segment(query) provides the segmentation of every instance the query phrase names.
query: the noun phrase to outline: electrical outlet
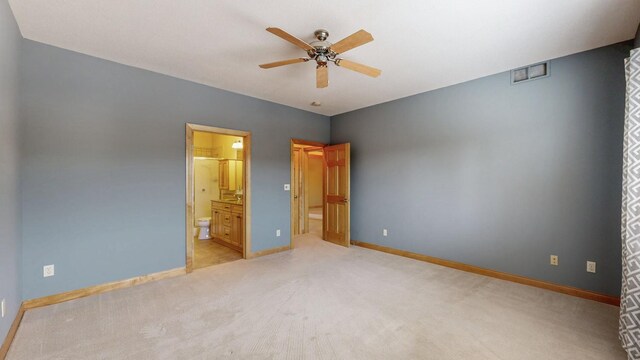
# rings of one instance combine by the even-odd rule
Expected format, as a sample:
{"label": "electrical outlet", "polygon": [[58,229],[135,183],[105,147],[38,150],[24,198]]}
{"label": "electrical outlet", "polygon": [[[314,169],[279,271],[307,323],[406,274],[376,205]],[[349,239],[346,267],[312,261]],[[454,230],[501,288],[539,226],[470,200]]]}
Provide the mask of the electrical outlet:
{"label": "electrical outlet", "polygon": [[281,231],[282,230],[278,229],[276,231],[276,236],[279,237],[281,236]]}
{"label": "electrical outlet", "polygon": [[290,184],[284,184],[284,191],[290,191]]}
{"label": "electrical outlet", "polygon": [[387,229],[383,229],[383,236],[385,236],[385,238],[388,234]]}
{"label": "electrical outlet", "polygon": [[2,299],[0,303],[0,309],[1,317],[4,318],[6,313],[6,306],[5,299]]}
{"label": "electrical outlet", "polygon": [[587,261],[587,269],[586,267],[587,272],[594,273],[596,273],[596,262],[594,261]]}
{"label": "electrical outlet", "polygon": [[550,264],[554,266],[558,266],[558,256],[556,255],[550,255]]}
{"label": "electrical outlet", "polygon": [[55,271],[53,263],[52,265],[47,265],[43,267],[43,277],[50,277],[55,275]]}

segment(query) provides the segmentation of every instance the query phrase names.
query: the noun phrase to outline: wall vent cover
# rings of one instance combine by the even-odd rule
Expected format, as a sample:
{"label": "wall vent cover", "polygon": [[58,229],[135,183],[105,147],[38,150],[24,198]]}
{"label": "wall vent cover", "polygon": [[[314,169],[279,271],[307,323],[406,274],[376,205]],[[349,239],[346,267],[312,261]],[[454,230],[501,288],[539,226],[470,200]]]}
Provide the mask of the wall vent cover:
{"label": "wall vent cover", "polygon": [[548,62],[544,62],[512,70],[511,73],[511,83],[515,84],[545,77],[549,76],[549,69]]}

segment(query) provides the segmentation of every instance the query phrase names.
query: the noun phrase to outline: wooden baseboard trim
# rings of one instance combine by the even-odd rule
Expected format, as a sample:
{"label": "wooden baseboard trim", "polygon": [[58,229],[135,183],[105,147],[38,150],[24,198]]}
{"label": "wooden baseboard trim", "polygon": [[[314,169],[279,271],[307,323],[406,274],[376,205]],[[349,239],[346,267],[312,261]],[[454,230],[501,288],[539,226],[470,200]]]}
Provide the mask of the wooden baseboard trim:
{"label": "wooden baseboard trim", "polygon": [[186,269],[182,267],[174,269],[155,273],[118,281],[107,283],[48,296],[24,301],[23,304],[25,310],[51,305],[76,299],[98,294],[110,291],[134,286],[150,282],[174,277],[186,274]]}
{"label": "wooden baseboard trim", "polygon": [[620,306],[620,298],[613,296],[572,287],[534,279],[526,277],[479,267],[449,260],[434,257],[388,247],[360,241],[352,241],[352,244],[362,247],[387,253],[401,256],[442,266],[486,276],[552,291],[617,306]]}
{"label": "wooden baseboard trim", "polygon": [[259,251],[253,253],[248,257],[251,259],[260,257],[290,250],[291,249],[289,245],[285,246]]}
{"label": "wooden baseboard trim", "polygon": [[8,353],[10,347],[14,339],[24,314],[25,311],[24,302],[19,308],[15,318],[0,348],[0,360],[4,360]]}

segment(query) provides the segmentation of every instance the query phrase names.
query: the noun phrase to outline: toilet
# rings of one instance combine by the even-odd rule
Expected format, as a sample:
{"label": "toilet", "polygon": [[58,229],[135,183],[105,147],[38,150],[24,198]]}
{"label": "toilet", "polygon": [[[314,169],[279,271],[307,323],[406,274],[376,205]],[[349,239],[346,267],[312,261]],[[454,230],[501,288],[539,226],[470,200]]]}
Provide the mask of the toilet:
{"label": "toilet", "polygon": [[210,239],[210,225],[211,219],[212,218],[208,217],[197,218],[197,223],[200,230],[199,231],[198,239],[202,240],[206,239]]}

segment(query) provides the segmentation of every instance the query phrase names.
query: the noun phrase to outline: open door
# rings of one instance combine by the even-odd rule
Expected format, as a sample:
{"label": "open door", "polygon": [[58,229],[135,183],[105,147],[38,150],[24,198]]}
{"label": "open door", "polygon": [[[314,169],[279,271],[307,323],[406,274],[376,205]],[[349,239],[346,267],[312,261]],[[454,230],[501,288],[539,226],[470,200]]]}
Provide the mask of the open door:
{"label": "open door", "polygon": [[324,147],[325,173],[324,189],[325,197],[323,223],[324,221],[325,240],[347,247],[350,245],[350,206],[349,202],[350,196],[350,143],[334,145]]}
{"label": "open door", "polygon": [[291,186],[292,198],[292,204],[291,208],[292,214],[292,233],[294,236],[301,233],[300,225],[300,221],[301,193],[300,195],[301,186],[300,181],[301,183],[301,169],[300,165],[301,161],[301,149],[297,148],[292,150],[292,182]]}

